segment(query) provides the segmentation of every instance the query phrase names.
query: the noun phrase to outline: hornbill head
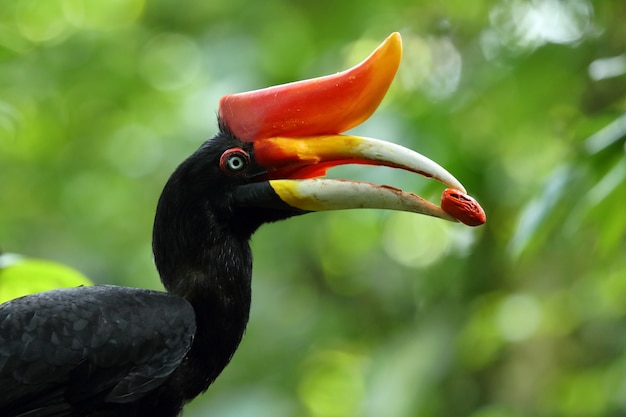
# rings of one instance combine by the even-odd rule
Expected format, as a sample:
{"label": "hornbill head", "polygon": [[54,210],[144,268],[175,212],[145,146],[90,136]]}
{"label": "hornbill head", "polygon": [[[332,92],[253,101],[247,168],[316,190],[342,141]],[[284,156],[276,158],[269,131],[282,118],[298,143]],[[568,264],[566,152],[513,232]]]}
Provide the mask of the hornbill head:
{"label": "hornbill head", "polygon": [[[262,223],[313,211],[358,208],[375,208],[408,211],[472,225],[485,223],[485,215],[476,201],[466,195],[463,185],[445,169],[425,156],[396,144],[370,138],[341,134],[366,120],[380,104],[398,69],[402,53],[401,36],[394,32],[363,62],[347,70],[332,75],[275,86],[259,90],[224,96],[220,101],[218,113],[220,132],[204,144],[191,159],[202,160],[204,169],[208,169],[206,178],[215,180],[211,193],[221,198],[213,200],[213,211],[219,216],[227,216],[230,224],[236,223],[248,234]],[[321,178],[329,168],[344,164],[363,164],[385,166],[408,170],[437,180],[451,188],[444,192],[440,206],[411,193],[393,187],[362,182]]]}

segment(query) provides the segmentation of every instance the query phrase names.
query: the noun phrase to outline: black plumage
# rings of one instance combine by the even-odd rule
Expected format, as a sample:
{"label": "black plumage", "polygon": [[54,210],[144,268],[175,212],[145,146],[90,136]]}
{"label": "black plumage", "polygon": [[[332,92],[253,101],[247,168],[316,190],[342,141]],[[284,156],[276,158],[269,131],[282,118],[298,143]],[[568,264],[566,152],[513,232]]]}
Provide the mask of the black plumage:
{"label": "black plumage", "polygon": [[69,416],[142,416],[167,417],[179,415],[184,404],[208,388],[230,360],[243,336],[250,310],[252,259],[249,238],[260,225],[311,211],[361,208],[365,207],[409,211],[455,221],[454,217],[426,199],[393,187],[343,180],[318,179],[331,167],[351,163],[390,166],[434,178],[462,193],[464,186],[436,162],[403,147],[368,138],[339,134],[366,120],[378,106],[393,79],[401,58],[401,35],[394,33],[360,64],[334,75],[222,97],[219,108],[220,132],[175,169],[158,202],[153,231],[153,248],[155,263],[167,293],[107,286],[61,290],[21,298],[0,306],[0,417]]}
{"label": "black plumage", "polygon": [[184,299],[159,292],[111,286],[94,286],[51,291],[10,301],[1,306],[0,337],[1,398],[0,409],[3,416],[20,415],[73,415],[73,410],[87,410],[101,403],[128,404],[140,399],[163,383],[180,364],[192,343],[196,331],[193,308]]}
{"label": "black plumage", "polygon": [[[183,404],[208,388],[230,360],[240,341],[247,323],[250,305],[250,285],[252,261],[249,237],[263,223],[303,213],[281,202],[266,182],[252,182],[264,174],[264,170],[254,163],[252,144],[240,142],[225,130],[202,146],[176,169],[167,183],[160,198],[154,223],[153,248],[156,265],[167,293],[112,286],[83,287],[52,291],[16,299],[0,306],[0,416],[174,416],[180,412]],[[230,148],[248,157],[224,167],[221,157]],[[250,207],[248,201],[256,200],[276,203],[272,208]]]}

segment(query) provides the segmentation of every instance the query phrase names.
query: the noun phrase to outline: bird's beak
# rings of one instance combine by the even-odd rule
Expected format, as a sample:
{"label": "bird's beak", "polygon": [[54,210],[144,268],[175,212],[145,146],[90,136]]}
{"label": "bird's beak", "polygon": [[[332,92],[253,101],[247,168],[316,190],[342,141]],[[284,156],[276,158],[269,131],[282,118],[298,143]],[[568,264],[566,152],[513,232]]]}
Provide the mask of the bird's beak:
{"label": "bird's beak", "polygon": [[449,214],[439,206],[411,193],[392,187],[354,181],[322,179],[329,167],[345,164],[361,164],[387,166],[406,170],[433,178],[464,194],[466,190],[457,179],[442,167],[425,156],[399,145],[375,139],[339,134],[365,121],[377,108],[387,91],[398,69],[402,53],[401,39],[399,33],[393,33],[363,62],[345,71],[332,75],[224,97],[220,102],[219,115],[220,123],[237,138],[254,144],[254,161],[265,170],[264,177],[281,200],[291,207],[305,211],[314,211],[359,208],[376,208],[415,212],[454,221],[460,217]]}
{"label": "bird's beak", "polygon": [[361,164],[385,166],[403,169],[436,179],[452,188],[464,191],[463,185],[447,171],[435,162],[418,153],[399,145],[375,139],[355,136],[337,135],[325,135],[305,138],[269,138],[255,148],[255,160],[263,167],[269,167],[267,175],[272,187],[282,200],[291,206],[308,211],[314,211],[359,208],[373,208],[409,211],[439,217],[447,220],[456,221],[454,217],[445,212],[438,206],[416,195],[396,188],[354,181],[318,178],[325,175],[327,168],[344,164]]}

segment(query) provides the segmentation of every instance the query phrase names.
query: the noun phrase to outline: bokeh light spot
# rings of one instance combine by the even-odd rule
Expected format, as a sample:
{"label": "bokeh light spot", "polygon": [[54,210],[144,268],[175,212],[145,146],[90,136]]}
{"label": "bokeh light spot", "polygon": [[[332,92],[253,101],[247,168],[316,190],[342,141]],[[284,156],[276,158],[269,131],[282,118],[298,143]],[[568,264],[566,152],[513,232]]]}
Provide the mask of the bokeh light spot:
{"label": "bokeh light spot", "polygon": [[201,56],[198,46],[189,38],[179,34],[165,33],[158,35],[148,42],[144,49],[141,59],[140,70],[145,79],[154,87],[161,90],[174,90],[185,86],[194,80],[199,71]]}
{"label": "bokeh light spot", "polygon": [[359,356],[343,351],[325,351],[317,352],[308,360],[299,387],[299,393],[302,401],[309,410],[312,416],[319,417],[340,417],[357,415],[364,396],[363,358]]}
{"label": "bokeh light spot", "polygon": [[403,63],[399,69],[399,79],[406,90],[421,89],[431,100],[436,101],[448,98],[458,89],[462,72],[462,57],[458,50],[448,37],[434,37],[424,38],[416,36],[407,36],[404,41],[406,51],[403,58]]}
{"label": "bokeh light spot", "polygon": [[591,78],[596,81],[608,78],[617,77],[626,73],[626,54],[622,54],[617,56],[597,59],[589,64],[588,71]]}
{"label": "bokeh light spot", "polygon": [[[593,13],[593,7],[587,0],[580,0],[565,1],[557,0],[513,0],[500,2],[490,11],[490,18],[493,28],[497,33],[497,42],[513,50],[532,50],[546,43],[568,44],[579,41],[591,28],[591,17]],[[493,50],[496,45],[492,42],[484,45]],[[489,57],[494,55],[492,50],[484,54]],[[496,38],[490,37],[492,41]]]}
{"label": "bokeh light spot", "polygon": [[534,334],[538,328],[542,320],[542,312],[538,301],[533,296],[526,294],[513,294],[504,299],[500,305],[497,317],[497,323],[500,334],[502,338],[508,341],[520,341],[528,338]]}
{"label": "bokeh light spot", "polygon": [[116,29],[122,27],[131,23],[138,19],[144,8],[144,0],[64,0],[64,8],[67,17],[74,25],[93,29],[108,30]]}
{"label": "bokeh light spot", "polygon": [[155,170],[162,157],[162,149],[154,133],[149,129],[145,127],[137,125],[129,125],[123,127],[114,134],[112,139],[108,146],[107,155],[109,160],[120,172],[129,177],[139,177],[149,174]]}
{"label": "bokeh light spot", "polygon": [[60,1],[52,0],[43,1],[33,0],[20,0],[16,9],[16,20],[19,31],[23,37],[33,42],[48,42],[62,39],[70,31],[71,27],[69,23],[65,18],[62,5]]}
{"label": "bokeh light spot", "polygon": [[16,138],[19,124],[19,115],[16,109],[8,103],[0,101],[0,137],[2,141],[7,140],[11,140]]}
{"label": "bokeh light spot", "polygon": [[436,262],[448,253],[451,245],[451,240],[447,226],[443,221],[410,213],[396,212],[391,214],[384,230],[383,239],[383,246],[386,253],[397,262],[408,267],[418,267],[422,268]]}

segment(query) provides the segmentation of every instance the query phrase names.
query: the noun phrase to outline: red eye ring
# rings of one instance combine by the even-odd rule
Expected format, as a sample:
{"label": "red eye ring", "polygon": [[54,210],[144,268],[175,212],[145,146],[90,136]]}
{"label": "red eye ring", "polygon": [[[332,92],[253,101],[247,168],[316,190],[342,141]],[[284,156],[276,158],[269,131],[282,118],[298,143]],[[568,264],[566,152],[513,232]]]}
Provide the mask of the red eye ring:
{"label": "red eye ring", "polygon": [[221,170],[226,173],[231,174],[236,174],[246,169],[250,161],[250,157],[248,153],[244,150],[240,148],[234,148],[227,150],[221,155],[219,165]]}

